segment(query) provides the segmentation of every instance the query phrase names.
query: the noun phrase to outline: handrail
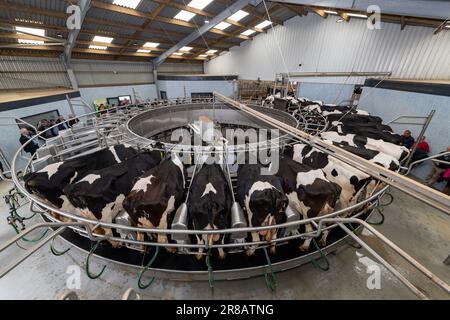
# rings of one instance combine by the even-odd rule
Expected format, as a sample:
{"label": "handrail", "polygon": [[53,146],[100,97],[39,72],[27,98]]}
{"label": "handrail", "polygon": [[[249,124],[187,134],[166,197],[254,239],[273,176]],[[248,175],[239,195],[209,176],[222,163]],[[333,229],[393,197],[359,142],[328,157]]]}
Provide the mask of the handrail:
{"label": "handrail", "polygon": [[409,164],[409,167],[403,167],[400,169],[405,170],[406,168],[408,169],[405,174],[406,176],[410,173],[412,169],[415,165],[423,162],[427,160],[431,160],[434,162],[449,164],[450,164],[450,162],[443,161],[439,160],[434,161],[432,160],[442,156],[450,154],[450,151],[446,151],[448,152],[445,152],[434,155],[418,160],[415,161]]}

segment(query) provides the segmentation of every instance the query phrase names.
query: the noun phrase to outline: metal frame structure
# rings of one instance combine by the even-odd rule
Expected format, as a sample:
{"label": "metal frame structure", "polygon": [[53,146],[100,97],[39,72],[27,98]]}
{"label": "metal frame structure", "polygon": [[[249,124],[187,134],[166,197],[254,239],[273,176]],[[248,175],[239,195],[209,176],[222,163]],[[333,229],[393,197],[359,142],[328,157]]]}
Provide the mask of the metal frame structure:
{"label": "metal frame structure", "polygon": [[[301,220],[296,220],[277,225],[258,227],[246,227],[217,230],[192,230],[139,228],[113,223],[105,223],[78,216],[72,213],[62,211],[49,205],[41,199],[28,193],[17,175],[17,160],[23,147],[15,154],[12,164],[12,178],[18,190],[31,200],[30,209],[43,215],[54,222],[36,225],[11,240],[5,245],[0,248],[0,252],[33,230],[38,228],[57,227],[58,229],[31,250],[30,254],[36,251],[67,228],[94,241],[112,240],[122,243],[131,247],[137,245],[147,247],[177,247],[180,253],[186,254],[186,250],[200,248],[243,248],[250,245],[263,249],[275,242],[280,245],[284,242],[295,239],[317,238],[323,231],[338,227],[345,231],[351,237],[367,249],[414,293],[420,298],[427,298],[413,285],[378,255],[358,237],[345,227],[344,223],[357,223],[368,229],[448,293],[450,293],[449,286],[412,258],[385,237],[357,217],[378,205],[381,198],[388,187],[385,186],[368,198],[350,207],[319,217]],[[150,103],[138,106],[117,107],[104,113],[89,113],[83,116],[87,125],[72,132],[73,136],[68,141],[61,144],[62,151],[52,156],[61,159],[81,153],[92,152],[92,148],[104,147],[112,143],[123,142],[130,143],[142,147],[140,139],[122,128],[136,115],[155,108]],[[295,229],[310,222],[317,230],[310,232],[289,234],[272,241],[242,242],[208,245],[181,243],[159,243],[107,236],[95,233],[95,228],[100,227],[110,228],[127,232],[141,232],[155,234],[177,235],[184,237],[191,235],[230,234],[237,234],[274,229]],[[332,156],[345,159],[347,163],[352,163],[354,157],[350,157],[341,149],[336,150],[324,147],[318,138],[306,134],[302,131],[277,120],[254,109],[216,93],[210,104],[226,103],[288,133],[295,138],[320,148]],[[396,187],[401,183],[406,184],[411,182],[406,178],[377,166],[376,168],[387,178],[381,179],[379,174],[372,174],[375,178],[387,184]],[[91,131],[99,138],[87,147],[81,143],[76,145],[76,135],[84,131]],[[297,260],[278,264],[276,270],[284,270],[290,267],[294,267],[305,262]],[[23,256],[0,272],[0,277],[7,273],[27,257]],[[70,223],[64,223],[54,219],[49,211],[74,221]],[[249,271],[251,275],[259,274],[266,269],[265,265]],[[30,168],[35,167],[35,163],[30,159],[22,172],[27,172]],[[167,101],[158,106],[169,108],[177,102]],[[344,218],[348,213],[357,211],[356,215],[351,218]],[[205,272],[199,272],[198,279],[205,279]],[[151,272],[160,273],[166,271],[148,268]],[[187,99],[183,102],[198,103]],[[304,260],[315,258],[313,254]],[[357,158],[358,162],[364,162],[362,158]],[[234,272],[244,272],[241,270],[230,270]],[[329,252],[331,248],[322,249]]]}

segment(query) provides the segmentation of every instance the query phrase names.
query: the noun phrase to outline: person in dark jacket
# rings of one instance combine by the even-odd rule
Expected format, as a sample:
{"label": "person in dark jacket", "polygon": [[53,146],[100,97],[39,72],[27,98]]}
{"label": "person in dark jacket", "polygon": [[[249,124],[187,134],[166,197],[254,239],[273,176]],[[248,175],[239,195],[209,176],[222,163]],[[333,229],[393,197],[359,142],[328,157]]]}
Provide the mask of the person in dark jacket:
{"label": "person in dark jacket", "polygon": [[63,115],[61,115],[57,118],[56,122],[58,125],[58,130],[66,130],[70,128],[69,124],[66,121]]}
{"label": "person in dark jacket", "polygon": [[[22,145],[23,145],[27,142],[32,138],[28,129],[27,128],[23,128],[19,130],[21,134],[19,140]],[[34,155],[39,148],[39,146],[35,141],[31,141],[30,143],[25,146],[24,151],[31,154],[32,155]]]}
{"label": "person in dark jacket", "polygon": [[74,114],[69,114],[68,116],[69,120],[68,123],[70,127],[72,127],[79,122],[79,121],[75,116]]}
{"label": "person in dark jacket", "polygon": [[416,149],[412,157],[412,161],[415,161],[423,159],[427,157],[430,152],[430,148],[425,136],[423,136],[417,145]]}
{"label": "person in dark jacket", "polygon": [[[442,163],[438,162],[434,162],[434,164],[431,171],[428,176],[426,180],[427,185],[431,187],[434,184],[440,180],[442,176],[445,171],[446,170],[450,168],[450,164]],[[446,154],[436,158],[436,160],[444,161],[446,162],[450,162],[450,154]],[[450,152],[450,146],[448,146],[446,151],[440,152],[443,153]]]}
{"label": "person in dark jacket", "polygon": [[401,142],[400,145],[404,146],[410,150],[412,147],[415,141],[416,140],[412,137],[411,132],[410,130],[405,130],[401,138]]}

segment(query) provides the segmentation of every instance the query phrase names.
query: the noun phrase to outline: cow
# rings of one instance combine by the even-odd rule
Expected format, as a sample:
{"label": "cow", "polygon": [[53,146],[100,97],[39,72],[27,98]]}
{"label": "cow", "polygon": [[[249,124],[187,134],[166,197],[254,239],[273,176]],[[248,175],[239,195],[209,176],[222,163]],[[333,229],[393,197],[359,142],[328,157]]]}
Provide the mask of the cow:
{"label": "cow", "polygon": [[[146,151],[137,154],[127,160],[104,169],[92,171],[82,179],[75,183],[66,186],[63,191],[70,203],[75,207],[76,213],[83,217],[93,220],[97,220],[106,223],[112,223],[119,212],[123,210],[122,203],[125,198],[130,192],[133,186],[133,181],[150,169],[158,165],[161,159],[161,153],[158,151]],[[112,230],[108,228],[96,228],[97,233],[103,233],[108,236],[112,236]],[[110,241],[113,246],[117,246],[117,243]]]}
{"label": "cow", "polygon": [[[282,223],[286,221],[286,215],[284,211],[288,204],[288,200],[283,190],[282,179],[274,175],[261,175],[262,164],[245,164],[238,167],[237,180],[237,200],[247,213],[248,223],[249,227],[256,227],[273,225]],[[276,240],[278,229],[272,229],[270,230],[260,231],[251,233],[252,241],[255,242],[260,241],[259,235],[262,235],[266,241]],[[246,252],[249,257],[255,253],[255,246],[250,246]],[[270,251],[275,254],[275,244],[272,244]]]}
{"label": "cow", "polygon": [[331,131],[327,132],[323,132],[319,135],[324,139],[341,144],[356,147],[363,147],[367,149],[378,151],[389,155],[399,160],[405,159],[409,155],[409,151],[406,147],[397,145],[392,143],[386,142],[380,139],[374,139],[365,137],[360,135],[350,134],[342,135],[337,132]]}
{"label": "cow", "polygon": [[[312,218],[325,215],[333,212],[335,206],[339,198],[341,191],[341,187],[335,183],[328,180],[321,169],[314,169],[289,158],[283,158],[280,162],[279,170],[276,175],[282,179],[283,183],[283,189],[289,200],[289,208],[305,219]],[[302,251],[308,251],[312,237],[308,239],[298,248]],[[324,246],[326,242],[328,231],[324,231],[320,240],[320,244]],[[313,232],[312,225],[308,223],[304,225],[306,232]]]}
{"label": "cow", "polygon": [[331,182],[335,183],[341,187],[341,191],[338,204],[336,207],[342,209],[357,203],[359,196],[365,189],[368,194],[373,190],[374,181],[372,181],[371,176],[323,152],[322,152],[315,148],[305,144],[295,144],[292,149],[288,149],[285,151],[286,155],[291,156],[293,160],[306,165],[314,169],[320,169],[325,173],[325,177]]}
{"label": "cow", "polygon": [[36,172],[30,173],[24,176],[25,188],[31,193],[42,199],[50,205],[67,212],[75,210],[62,191],[68,185],[76,182],[84,178],[91,170],[99,170],[108,167],[126,160],[136,155],[137,151],[130,146],[120,145],[116,145],[98,151],[69,160],[53,163]]}
{"label": "cow", "polygon": [[[346,144],[342,144],[334,142],[332,144],[339,147],[360,157],[384,167],[384,168],[389,169],[395,171],[399,169],[400,165],[399,161],[394,157],[390,155],[383,153],[382,152],[364,148],[365,147],[354,146],[350,146]],[[325,140],[325,142],[330,143],[330,141]]]}
{"label": "cow", "polygon": [[[172,213],[179,207],[183,200],[185,184],[187,174],[186,169],[180,159],[174,153],[165,159],[157,166],[149,170],[134,183],[130,192],[123,202],[123,207],[129,215],[131,225],[141,227],[167,229],[171,226],[173,219]],[[157,238],[158,243],[169,243],[167,235],[158,233]],[[172,253],[176,251],[176,247],[166,247],[166,250]],[[138,231],[138,240],[144,240],[144,234]]]}
{"label": "cow", "polygon": [[[190,189],[187,201],[188,205],[189,219],[192,228],[196,230],[225,229],[230,227],[230,213],[232,205],[232,196],[230,186],[221,168],[218,164],[203,164],[201,168],[194,176]],[[224,234],[215,234],[210,236],[204,235],[201,236],[195,235],[198,244],[213,243],[224,243],[226,238]],[[219,257],[223,259],[225,256],[224,248],[219,248]],[[197,257],[199,260],[202,256],[203,248],[200,248]]]}

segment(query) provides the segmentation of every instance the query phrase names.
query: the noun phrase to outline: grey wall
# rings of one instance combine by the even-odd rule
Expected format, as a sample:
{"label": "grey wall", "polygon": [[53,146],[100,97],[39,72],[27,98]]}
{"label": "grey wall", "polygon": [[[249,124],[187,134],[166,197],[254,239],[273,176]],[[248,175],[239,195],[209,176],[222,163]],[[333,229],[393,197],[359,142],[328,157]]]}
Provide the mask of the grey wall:
{"label": "grey wall", "polygon": [[130,95],[135,103],[132,89],[135,89],[137,95],[141,97],[144,101],[147,100],[152,100],[157,97],[156,93],[155,84],[146,84],[144,85],[134,85],[98,87],[80,88],[80,92],[81,96],[86,103],[92,105],[94,100],[104,98],[121,96],[122,95]]}
{"label": "grey wall", "polygon": [[160,91],[166,91],[169,99],[174,99],[180,97],[186,97],[191,98],[191,93],[202,92],[210,92],[217,91],[227,96],[233,96],[233,80],[227,81],[214,80],[204,81],[192,81],[188,80],[184,81],[172,80],[159,80],[158,83]]}
{"label": "grey wall", "polygon": [[354,84],[347,84],[325,83],[319,83],[301,82],[298,86],[297,96],[302,97],[306,97],[313,100],[320,100],[327,103],[337,104],[344,100],[348,100],[351,98],[354,88]]}

